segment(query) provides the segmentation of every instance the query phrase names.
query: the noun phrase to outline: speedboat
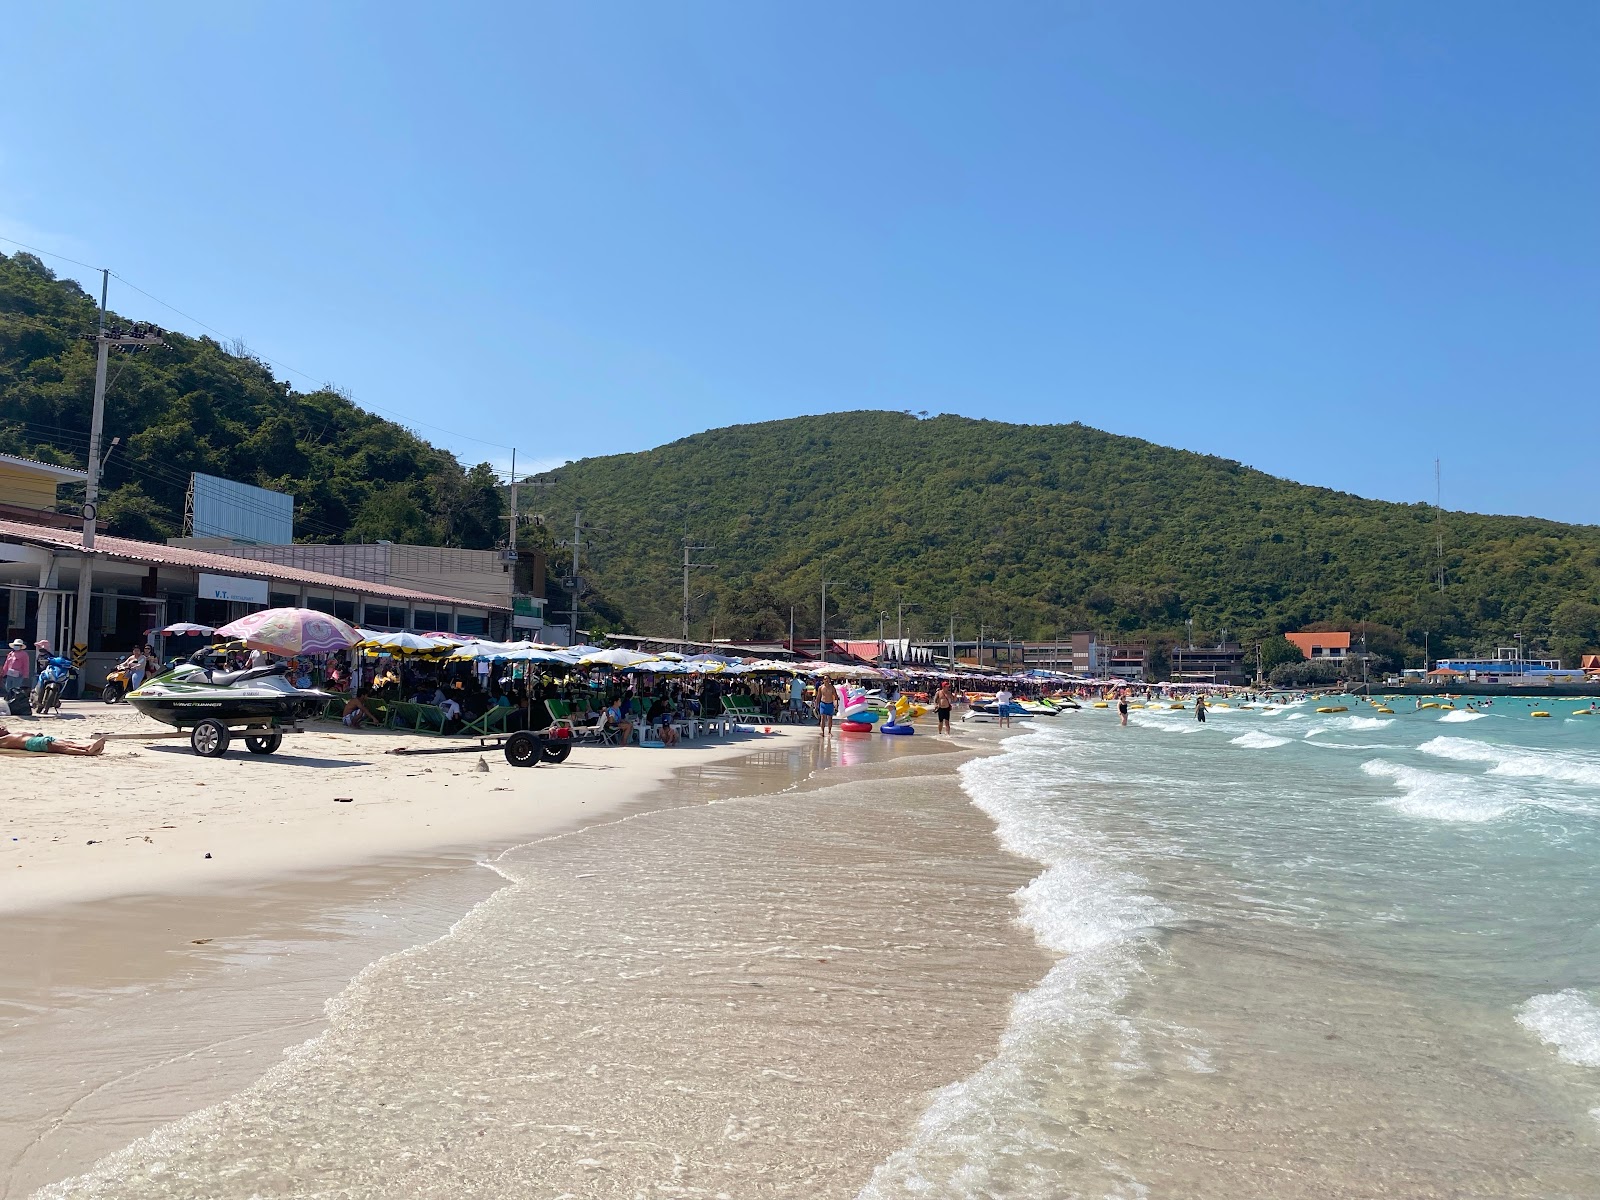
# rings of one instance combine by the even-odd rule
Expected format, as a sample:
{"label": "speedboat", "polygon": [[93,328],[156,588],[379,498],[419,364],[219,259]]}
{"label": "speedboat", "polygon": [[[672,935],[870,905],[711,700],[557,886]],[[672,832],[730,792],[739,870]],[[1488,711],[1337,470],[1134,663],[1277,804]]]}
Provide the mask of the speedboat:
{"label": "speedboat", "polygon": [[221,723],[290,725],[320,713],[331,696],[319,690],[298,688],[288,679],[286,663],[227,672],[211,670],[204,662],[204,651],[128,694],[128,703],[145,715],[181,730],[208,719]]}

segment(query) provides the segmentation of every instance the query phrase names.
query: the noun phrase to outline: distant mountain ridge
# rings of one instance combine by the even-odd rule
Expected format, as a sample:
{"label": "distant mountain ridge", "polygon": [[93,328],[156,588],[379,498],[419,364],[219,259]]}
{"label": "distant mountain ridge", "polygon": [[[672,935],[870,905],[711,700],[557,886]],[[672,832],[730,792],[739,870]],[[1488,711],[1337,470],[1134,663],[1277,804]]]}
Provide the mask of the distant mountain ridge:
{"label": "distant mountain ridge", "polygon": [[830,630],[876,637],[883,611],[892,637],[896,600],[904,597],[919,635],[945,635],[954,608],[959,636],[972,637],[982,621],[991,635],[1048,639],[1075,628],[1176,637],[1192,616],[1197,638],[1263,637],[1318,621],[1369,622],[1397,659],[1428,644],[1433,653],[1508,643],[1517,632],[1571,655],[1600,637],[1600,528],[1518,517],[1444,514],[1446,590],[1436,589],[1436,511],[1429,505],[1380,502],[1281,479],[1225,459],[1177,450],[1079,425],[1025,426],[951,416],[922,419],[898,412],[868,411],[809,416],[712,430],[644,452],[584,459],[549,474],[556,487],[528,499],[555,530],[570,530],[575,506],[597,528],[584,573],[592,585],[634,628],[671,632],[681,626],[682,539],[715,547],[694,556],[717,567],[693,572],[695,636],[752,636],[784,633],[793,606],[798,631],[815,637],[822,579],[830,579]]}

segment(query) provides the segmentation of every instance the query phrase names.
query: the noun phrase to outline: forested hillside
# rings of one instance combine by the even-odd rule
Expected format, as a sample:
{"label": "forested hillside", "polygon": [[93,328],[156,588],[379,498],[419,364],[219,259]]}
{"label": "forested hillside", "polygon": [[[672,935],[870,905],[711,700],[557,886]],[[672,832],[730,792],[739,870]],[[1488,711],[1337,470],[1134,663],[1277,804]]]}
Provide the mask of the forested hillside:
{"label": "forested hillside", "polygon": [[[373,416],[333,390],[297,393],[248,353],[231,353],[213,340],[168,333],[168,348],[111,357],[104,439],[123,438],[107,465],[101,510],[113,533],[156,540],[180,533],[190,472],[199,471],[295,494],[296,535],[304,541],[389,540],[486,548],[503,535],[501,491],[487,464],[465,470],[448,454],[388,420]],[[0,257],[0,450],[81,468],[86,462],[95,366],[94,345],[83,337],[96,329],[96,303],[75,282],[56,278],[37,258],[23,253]]]}
{"label": "forested hillside", "polygon": [[1323,620],[1370,622],[1374,649],[1419,662],[1425,630],[1433,652],[1505,644],[1518,631],[1571,657],[1600,635],[1600,528],[1513,517],[1444,514],[1446,589],[1434,586],[1436,516],[1431,506],[1384,503],[1286,481],[1226,460],[1167,448],[1077,425],[1031,427],[945,416],[922,420],[898,412],[857,412],[762,423],[706,432],[647,452],[581,460],[552,474],[556,487],[525,495],[555,531],[569,530],[575,504],[597,528],[585,575],[636,627],[669,631],[680,627],[682,538],[714,546],[694,557],[717,566],[693,575],[695,635],[744,636],[786,631],[792,604],[799,632],[815,637],[821,580],[830,584],[830,629],[877,636],[879,616],[903,596],[919,634],[944,635],[953,609],[959,635],[972,638],[981,620],[992,634],[1045,639],[1074,628],[1175,637],[1192,616],[1197,638],[1215,638],[1222,629],[1249,639]]}
{"label": "forested hillside", "polygon": [[[1432,652],[1483,650],[1519,634],[1570,659],[1600,639],[1600,528],[1523,518],[1444,514],[1445,590],[1434,585],[1436,514],[1429,506],[1382,503],[1287,481],[1229,462],[1072,425],[1033,428],[948,416],[922,420],[897,412],[854,412],[713,430],[650,451],[574,462],[524,493],[525,508],[547,519],[527,534],[554,552],[580,506],[586,521],[587,619],[662,633],[680,628],[682,540],[704,543],[691,589],[694,635],[771,636],[787,630],[792,606],[798,632],[815,636],[821,580],[830,580],[830,631],[876,635],[880,615],[904,598],[912,631],[943,636],[954,611],[958,633],[1048,639],[1082,627],[1170,642],[1192,617],[1197,638],[1260,638],[1315,622],[1366,622],[1375,650],[1417,663],[1426,631]],[[207,340],[168,334],[169,348],[112,358],[105,435],[124,439],[108,462],[102,511],[116,534],[157,539],[180,532],[188,473],[197,470],[293,493],[302,541],[377,539],[489,548],[501,537],[502,492],[487,464],[464,470],[449,454],[331,390],[296,393],[260,361]],[[93,380],[94,300],[27,254],[0,257],[0,450],[80,467],[86,458]]]}

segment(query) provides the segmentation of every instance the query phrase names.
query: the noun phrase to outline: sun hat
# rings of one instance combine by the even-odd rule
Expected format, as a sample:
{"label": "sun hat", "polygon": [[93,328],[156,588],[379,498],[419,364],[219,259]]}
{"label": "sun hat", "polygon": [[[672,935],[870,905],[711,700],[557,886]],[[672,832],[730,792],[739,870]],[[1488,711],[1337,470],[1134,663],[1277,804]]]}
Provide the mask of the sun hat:
{"label": "sun hat", "polygon": [[39,639],[35,644],[35,648],[39,649],[48,650],[52,649],[51,643],[49,639]]}
{"label": "sun hat", "polygon": [[12,640],[9,645],[11,649],[22,650],[27,648],[25,643],[22,639],[18,638]]}

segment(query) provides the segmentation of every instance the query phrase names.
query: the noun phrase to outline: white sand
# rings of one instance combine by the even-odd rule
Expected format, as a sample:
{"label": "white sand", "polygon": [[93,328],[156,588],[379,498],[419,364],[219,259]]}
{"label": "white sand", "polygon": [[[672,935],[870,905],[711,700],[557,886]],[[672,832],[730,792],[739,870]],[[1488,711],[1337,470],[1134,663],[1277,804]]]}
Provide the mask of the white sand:
{"label": "white sand", "polygon": [[[672,749],[578,746],[565,765],[514,769],[496,749],[482,753],[488,772],[477,772],[478,753],[408,758],[384,753],[395,746],[436,747],[458,741],[384,731],[352,732],[333,722],[318,722],[270,756],[253,755],[240,746],[220,759],[201,759],[181,740],[112,740],[100,759],[0,752],[0,911],[35,910],[72,902],[117,896],[206,891],[222,884],[369,862],[454,847],[498,847],[586,822],[641,796],[677,768],[737,756],[776,742],[818,737],[815,729],[774,726],[772,733],[703,738]],[[6,720],[13,732],[41,732],[84,742],[101,732],[160,734],[168,729],[126,707],[86,703],[68,706],[63,718]]]}

